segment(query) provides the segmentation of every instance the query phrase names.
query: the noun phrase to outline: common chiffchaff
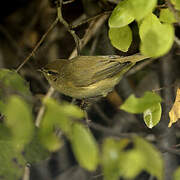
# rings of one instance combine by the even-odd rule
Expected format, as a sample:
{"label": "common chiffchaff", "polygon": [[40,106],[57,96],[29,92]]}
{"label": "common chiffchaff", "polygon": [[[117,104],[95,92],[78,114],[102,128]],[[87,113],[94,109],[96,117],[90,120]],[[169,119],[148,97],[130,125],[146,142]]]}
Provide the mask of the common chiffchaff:
{"label": "common chiffchaff", "polygon": [[149,58],[139,54],[135,54],[135,55],[123,57],[114,55],[110,56],[78,56],[70,60],[64,59],[59,59],[53,62],[48,64],[43,68],[41,70],[46,78],[53,87],[60,92],[71,97],[79,99],[89,98],[99,96],[105,96],[112,91],[115,85],[118,84],[121,79],[123,74],[127,72],[135,63],[144,59]]}

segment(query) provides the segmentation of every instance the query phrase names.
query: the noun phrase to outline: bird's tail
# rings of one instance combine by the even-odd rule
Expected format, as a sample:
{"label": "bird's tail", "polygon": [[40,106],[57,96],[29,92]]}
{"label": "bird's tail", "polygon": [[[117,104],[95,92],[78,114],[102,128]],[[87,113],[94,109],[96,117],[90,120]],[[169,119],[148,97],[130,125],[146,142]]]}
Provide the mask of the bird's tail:
{"label": "bird's tail", "polygon": [[130,56],[120,57],[119,61],[123,63],[124,62],[130,62],[135,63],[143,60],[146,59],[150,58],[150,57],[142,55],[138,53]]}

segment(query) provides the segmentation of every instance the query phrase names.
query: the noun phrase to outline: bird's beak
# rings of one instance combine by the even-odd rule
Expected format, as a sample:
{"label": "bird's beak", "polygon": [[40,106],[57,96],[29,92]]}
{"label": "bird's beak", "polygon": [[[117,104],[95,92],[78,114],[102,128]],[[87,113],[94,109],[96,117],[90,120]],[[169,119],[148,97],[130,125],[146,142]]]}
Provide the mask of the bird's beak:
{"label": "bird's beak", "polygon": [[41,69],[37,69],[37,71],[43,73],[44,72],[44,68],[39,68]]}

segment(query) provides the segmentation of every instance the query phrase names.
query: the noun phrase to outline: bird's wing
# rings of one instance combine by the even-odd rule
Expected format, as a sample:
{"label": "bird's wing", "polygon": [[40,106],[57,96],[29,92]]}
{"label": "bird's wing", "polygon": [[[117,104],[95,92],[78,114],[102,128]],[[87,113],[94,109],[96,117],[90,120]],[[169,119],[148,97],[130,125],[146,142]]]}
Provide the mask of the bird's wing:
{"label": "bird's wing", "polygon": [[[121,72],[124,67],[130,64],[130,62],[122,63],[119,62],[109,58],[106,56],[79,56],[81,57],[76,57],[75,61],[73,58],[69,63],[68,63],[65,69],[64,74],[76,87],[85,87],[97,82],[114,76]],[[76,58],[81,58],[79,59]]]}

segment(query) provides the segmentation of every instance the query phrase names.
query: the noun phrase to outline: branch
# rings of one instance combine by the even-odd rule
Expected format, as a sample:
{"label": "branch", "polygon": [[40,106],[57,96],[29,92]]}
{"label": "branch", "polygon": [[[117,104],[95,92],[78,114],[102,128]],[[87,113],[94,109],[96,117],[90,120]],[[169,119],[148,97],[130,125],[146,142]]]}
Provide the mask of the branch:
{"label": "branch", "polygon": [[60,22],[65,26],[67,30],[73,37],[76,44],[77,52],[78,56],[80,53],[80,45],[79,41],[80,41],[78,36],[76,34],[74,30],[71,30],[69,25],[64,19],[62,15],[62,8],[63,0],[58,0],[57,9],[57,14],[59,21]]}
{"label": "branch", "polygon": [[51,30],[55,27],[58,22],[58,18],[55,19],[55,20],[48,29],[45,33],[41,38],[32,51],[25,59],[19,66],[16,70],[17,73],[28,61],[32,56],[34,56],[35,53],[41,44],[45,39]]}
{"label": "branch", "polygon": [[30,165],[26,165],[24,171],[23,178],[21,179],[26,180],[30,180]]}

